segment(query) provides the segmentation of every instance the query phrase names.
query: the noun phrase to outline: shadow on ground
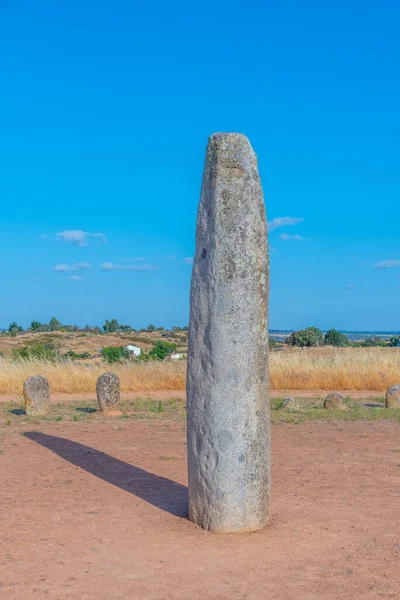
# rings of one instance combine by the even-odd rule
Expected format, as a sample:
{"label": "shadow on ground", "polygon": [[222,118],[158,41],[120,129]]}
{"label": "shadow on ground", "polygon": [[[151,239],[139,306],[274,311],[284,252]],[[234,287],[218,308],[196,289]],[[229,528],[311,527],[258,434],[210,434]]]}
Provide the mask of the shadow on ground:
{"label": "shadow on ground", "polygon": [[83,469],[101,479],[126,491],[144,500],[152,505],[177,517],[186,518],[188,513],[187,487],[183,485],[115,458],[103,452],[65,438],[50,435],[39,432],[24,432],[24,436],[50,450],[65,460]]}

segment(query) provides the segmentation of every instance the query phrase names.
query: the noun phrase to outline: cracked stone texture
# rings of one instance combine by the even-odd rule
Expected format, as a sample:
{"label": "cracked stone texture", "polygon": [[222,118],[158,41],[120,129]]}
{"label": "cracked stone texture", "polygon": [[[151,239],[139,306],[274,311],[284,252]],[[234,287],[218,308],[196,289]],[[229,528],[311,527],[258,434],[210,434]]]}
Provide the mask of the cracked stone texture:
{"label": "cracked stone texture", "polygon": [[104,412],[117,408],[120,400],[120,381],[118,376],[111,372],[107,372],[98,377],[96,385],[96,391],[99,404],[100,410]]}
{"label": "cracked stone texture", "polygon": [[207,149],[197,223],[196,246],[191,287],[187,393],[189,496],[189,518],[206,529],[218,532],[240,532],[260,529],[268,523],[270,484],[270,422],[268,348],[268,317],[269,263],[266,215],[256,156],[247,138],[243,134],[217,133],[210,137]]}
{"label": "cracked stone texture", "polygon": [[392,386],[387,390],[386,399],[386,407],[389,408],[394,408],[399,409],[400,407],[400,384],[396,384]]}
{"label": "cracked stone texture", "polygon": [[25,401],[25,411],[27,415],[35,416],[40,415],[45,415],[48,411],[50,400],[50,387],[48,379],[40,375],[28,377],[25,381],[23,387],[23,394]]}
{"label": "cracked stone texture", "polygon": [[324,403],[324,408],[328,410],[341,410],[343,411],[347,410],[347,406],[345,403],[344,399],[340,394],[336,393],[331,393],[326,396]]}
{"label": "cracked stone texture", "polygon": [[283,400],[282,404],[282,408],[290,412],[296,412],[300,411],[300,406],[299,401],[295,398],[291,397],[287,397]]}

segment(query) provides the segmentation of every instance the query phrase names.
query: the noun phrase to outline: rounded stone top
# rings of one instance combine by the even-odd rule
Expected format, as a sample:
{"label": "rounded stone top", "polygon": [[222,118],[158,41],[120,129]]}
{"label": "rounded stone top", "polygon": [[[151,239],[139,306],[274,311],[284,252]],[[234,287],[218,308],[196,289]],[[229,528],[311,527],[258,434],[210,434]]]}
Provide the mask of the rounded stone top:
{"label": "rounded stone top", "polygon": [[400,393],[400,384],[395,384],[388,388],[387,392],[388,394],[395,393]]}
{"label": "rounded stone top", "polygon": [[40,375],[33,376],[29,376],[25,381],[23,386],[31,391],[40,391],[49,389],[49,383],[48,379],[44,376]]}
{"label": "rounded stone top", "polygon": [[324,408],[330,410],[347,410],[347,406],[343,397],[338,393],[331,393],[326,396],[324,403]]}
{"label": "rounded stone top", "polygon": [[257,158],[248,138],[243,134],[239,133],[221,132],[213,133],[209,138],[207,152],[212,152],[216,154],[217,158],[225,163],[229,163],[226,166],[236,167],[244,169],[248,168],[252,164],[257,163]]}
{"label": "rounded stone top", "polygon": [[112,372],[106,372],[101,375],[100,375],[98,379],[105,380],[110,380],[119,381],[119,379],[118,375]]}
{"label": "rounded stone top", "polygon": [[288,411],[292,412],[296,412],[300,410],[300,406],[299,401],[295,398],[288,396],[283,400],[282,404],[282,408]]}
{"label": "rounded stone top", "polygon": [[394,384],[387,390],[386,399],[386,407],[389,408],[400,408],[400,384]]}

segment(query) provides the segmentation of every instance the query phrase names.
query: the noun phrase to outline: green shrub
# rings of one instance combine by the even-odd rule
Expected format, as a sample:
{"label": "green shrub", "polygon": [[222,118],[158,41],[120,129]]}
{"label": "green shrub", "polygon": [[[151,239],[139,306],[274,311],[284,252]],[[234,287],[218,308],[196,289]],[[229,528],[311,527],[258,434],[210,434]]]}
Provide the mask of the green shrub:
{"label": "green shrub", "polygon": [[52,344],[33,344],[31,345],[13,349],[12,356],[14,360],[37,360],[56,361],[60,359],[59,354]]}
{"label": "green shrub", "polygon": [[126,348],[122,347],[115,347],[112,346],[108,347],[104,347],[101,353],[103,359],[110,363],[115,363],[120,362],[124,360],[128,360],[131,358],[131,354]]}
{"label": "green shrub", "polygon": [[166,341],[158,341],[149,353],[149,356],[153,356],[157,359],[162,360],[170,354],[175,352],[177,347],[175,343],[171,343]]}
{"label": "green shrub", "polygon": [[71,360],[92,358],[91,357],[91,356],[88,352],[78,353],[73,352],[75,351],[70,350],[65,353],[64,358],[67,358]]}

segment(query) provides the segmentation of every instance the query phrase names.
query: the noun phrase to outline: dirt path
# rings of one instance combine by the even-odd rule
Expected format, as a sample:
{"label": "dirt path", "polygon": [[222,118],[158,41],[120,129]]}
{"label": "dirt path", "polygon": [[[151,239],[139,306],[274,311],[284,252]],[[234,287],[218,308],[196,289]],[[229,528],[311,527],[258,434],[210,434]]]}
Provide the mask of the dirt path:
{"label": "dirt path", "polygon": [[273,481],[271,526],[259,533],[242,535],[218,535],[205,532],[187,521],[186,458],[185,431],[181,422],[111,421],[70,423],[44,422],[35,426],[35,432],[28,433],[20,426],[4,427],[0,436],[1,485],[0,490],[0,597],[10,600],[185,600],[192,599],[213,600],[366,600],[400,598],[400,425],[393,421],[274,425],[273,430]]}
{"label": "dirt path", "polygon": [[[384,398],[387,391],[376,391],[366,390],[362,391],[356,390],[270,390],[270,396],[276,398],[282,398],[288,395],[300,398],[323,398],[332,391],[339,391],[344,397],[348,396],[353,399]],[[121,392],[121,399],[151,398],[158,399],[175,398],[186,399],[186,390],[137,390],[139,391]],[[83,400],[92,400],[96,398],[96,394],[94,393],[75,393],[71,394],[59,393],[51,395],[51,401],[56,403],[63,402]],[[0,394],[0,403],[15,401],[21,402],[22,394]]]}

